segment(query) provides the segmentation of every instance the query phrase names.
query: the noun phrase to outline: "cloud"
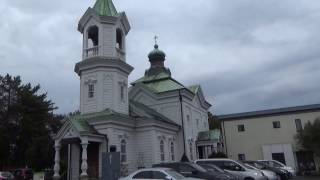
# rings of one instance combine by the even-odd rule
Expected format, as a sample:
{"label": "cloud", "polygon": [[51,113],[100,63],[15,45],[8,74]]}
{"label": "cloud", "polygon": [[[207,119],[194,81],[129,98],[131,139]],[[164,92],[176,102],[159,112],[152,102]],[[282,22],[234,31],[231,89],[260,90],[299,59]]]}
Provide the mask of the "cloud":
{"label": "cloud", "polygon": [[[320,2],[309,0],[261,0],[257,1],[247,0],[200,0],[196,1],[172,0],[155,1],[151,0],[113,0],[119,12],[125,11],[129,19],[132,28],[127,38],[127,62],[136,68],[129,78],[130,82],[140,77],[149,66],[147,55],[153,48],[153,35],[159,35],[159,47],[167,53],[166,66],[170,68],[175,79],[180,81],[187,85],[196,84],[201,84],[206,96],[214,106],[211,110],[217,114],[238,112],[314,103],[320,103],[319,91],[320,87],[316,82],[320,74],[320,55],[318,49],[320,42],[318,31],[320,27]],[[8,73],[21,76],[25,82],[40,83],[44,91],[48,92],[49,98],[53,100],[59,108],[58,113],[65,113],[78,109],[79,103],[79,79],[73,71],[75,63],[81,60],[82,35],[76,30],[78,21],[88,7],[94,4],[93,0],[65,0],[48,1],[30,0],[26,1],[16,0],[1,0],[0,5],[0,32],[1,36],[0,47],[0,74]]]}

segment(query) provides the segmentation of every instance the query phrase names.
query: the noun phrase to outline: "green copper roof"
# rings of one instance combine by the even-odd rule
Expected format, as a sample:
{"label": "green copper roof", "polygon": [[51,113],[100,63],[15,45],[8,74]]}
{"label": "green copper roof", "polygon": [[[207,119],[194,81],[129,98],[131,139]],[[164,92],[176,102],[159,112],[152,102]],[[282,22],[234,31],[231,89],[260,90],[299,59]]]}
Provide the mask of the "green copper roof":
{"label": "green copper roof", "polygon": [[132,84],[135,84],[141,82],[149,82],[158,80],[170,78],[170,74],[169,74],[165,72],[163,72],[150,76],[144,76],[141,78],[133,82]]}
{"label": "green copper roof", "polygon": [[200,87],[200,85],[192,85],[194,86],[190,86],[187,88],[195,94],[197,93]]}
{"label": "green copper roof", "polygon": [[96,132],[94,130],[88,123],[85,119],[81,118],[81,115],[75,115],[77,116],[70,117],[69,121],[70,121],[73,126],[81,133],[82,132],[88,132],[92,133]]}
{"label": "green copper roof", "polygon": [[184,87],[184,86],[174,80],[170,78],[162,80],[159,81],[156,81],[143,84],[152,90],[157,93],[165,92],[174,90],[183,89]]}
{"label": "green copper roof", "polygon": [[118,14],[116,9],[112,1],[113,0],[97,0],[94,6],[94,8],[99,15],[104,16],[117,16]]}
{"label": "green copper roof", "polygon": [[154,119],[160,121],[173,124],[180,126],[181,125],[179,125],[175,122],[153,109],[141,103],[134,101],[130,100],[130,108],[133,107],[137,108],[141,111],[143,111],[146,115],[147,116],[149,115],[150,116]]}

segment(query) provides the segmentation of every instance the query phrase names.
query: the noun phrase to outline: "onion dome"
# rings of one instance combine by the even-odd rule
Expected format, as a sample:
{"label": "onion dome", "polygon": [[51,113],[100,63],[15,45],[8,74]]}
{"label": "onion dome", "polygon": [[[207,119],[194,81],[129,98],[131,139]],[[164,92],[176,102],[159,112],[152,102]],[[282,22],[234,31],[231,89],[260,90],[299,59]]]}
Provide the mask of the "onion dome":
{"label": "onion dome", "polygon": [[151,51],[148,55],[149,60],[150,62],[155,61],[163,61],[165,60],[165,56],[166,56],[164,52],[160,50],[159,51],[159,47],[156,43],[154,46],[154,50]]}

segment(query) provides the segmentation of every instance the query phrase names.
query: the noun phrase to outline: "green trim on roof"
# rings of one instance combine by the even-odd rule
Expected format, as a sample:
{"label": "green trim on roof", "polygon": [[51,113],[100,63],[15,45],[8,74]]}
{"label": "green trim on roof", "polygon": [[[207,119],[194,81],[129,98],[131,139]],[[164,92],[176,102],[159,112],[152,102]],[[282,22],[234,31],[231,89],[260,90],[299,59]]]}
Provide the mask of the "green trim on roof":
{"label": "green trim on roof", "polygon": [[70,117],[69,120],[71,123],[76,129],[76,130],[80,132],[80,133],[83,132],[95,133],[95,131],[88,123],[85,119],[81,118],[81,116],[79,115],[75,115],[77,116]]}
{"label": "green trim on roof", "polygon": [[148,83],[143,84],[155,92],[158,93],[170,91],[186,88],[184,86],[174,80],[170,78],[166,79],[160,80],[159,81],[155,81]]}
{"label": "green trim on roof", "polygon": [[187,88],[195,94],[197,93],[200,88],[200,85],[192,85],[194,86],[190,86]]}
{"label": "green trim on roof", "polygon": [[97,0],[93,8],[99,15],[104,16],[117,16],[118,14],[118,13],[112,1],[113,0]]}
{"label": "green trim on roof", "polygon": [[165,72],[162,72],[155,75],[149,76],[144,76],[141,78],[133,82],[132,84],[137,84],[135,83],[143,82],[145,83],[159,80],[166,79],[171,77],[170,74],[169,74]]}
{"label": "green trim on roof", "polygon": [[71,123],[79,132],[83,132],[96,133],[96,132],[93,127],[90,126],[89,121],[89,120],[94,121],[104,121],[108,119],[115,119],[119,120],[124,119],[130,119],[130,117],[129,116],[124,114],[118,113],[109,109],[107,109],[105,110],[100,112],[77,115],[73,116],[68,119]]}

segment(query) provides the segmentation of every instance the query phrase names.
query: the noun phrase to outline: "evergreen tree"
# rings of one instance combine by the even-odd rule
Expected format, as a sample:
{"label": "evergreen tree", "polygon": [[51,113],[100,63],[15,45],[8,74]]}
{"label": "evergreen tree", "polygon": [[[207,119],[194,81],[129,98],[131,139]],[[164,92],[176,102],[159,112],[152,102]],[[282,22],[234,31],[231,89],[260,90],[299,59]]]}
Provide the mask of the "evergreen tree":
{"label": "evergreen tree", "polygon": [[208,112],[208,116],[209,128],[211,130],[217,129],[221,129],[221,123],[217,117],[217,116],[214,115],[210,112]]}
{"label": "evergreen tree", "polygon": [[296,138],[299,144],[302,145],[303,148],[313,151],[314,153],[320,157],[320,118],[317,118],[313,123],[309,122],[306,124],[305,125],[303,130],[299,132],[296,136]]}
{"label": "evergreen tree", "polygon": [[31,167],[35,169],[40,169],[52,166],[53,156],[53,143],[52,136],[59,128],[61,124],[59,120],[60,116],[54,116],[52,112],[55,108],[51,100],[47,100],[47,93],[40,93],[40,85],[35,86],[33,87],[30,83],[26,84],[22,84],[19,76],[17,77],[12,77],[9,75],[3,76],[5,77],[0,76],[0,161],[2,166],[19,167]]}

